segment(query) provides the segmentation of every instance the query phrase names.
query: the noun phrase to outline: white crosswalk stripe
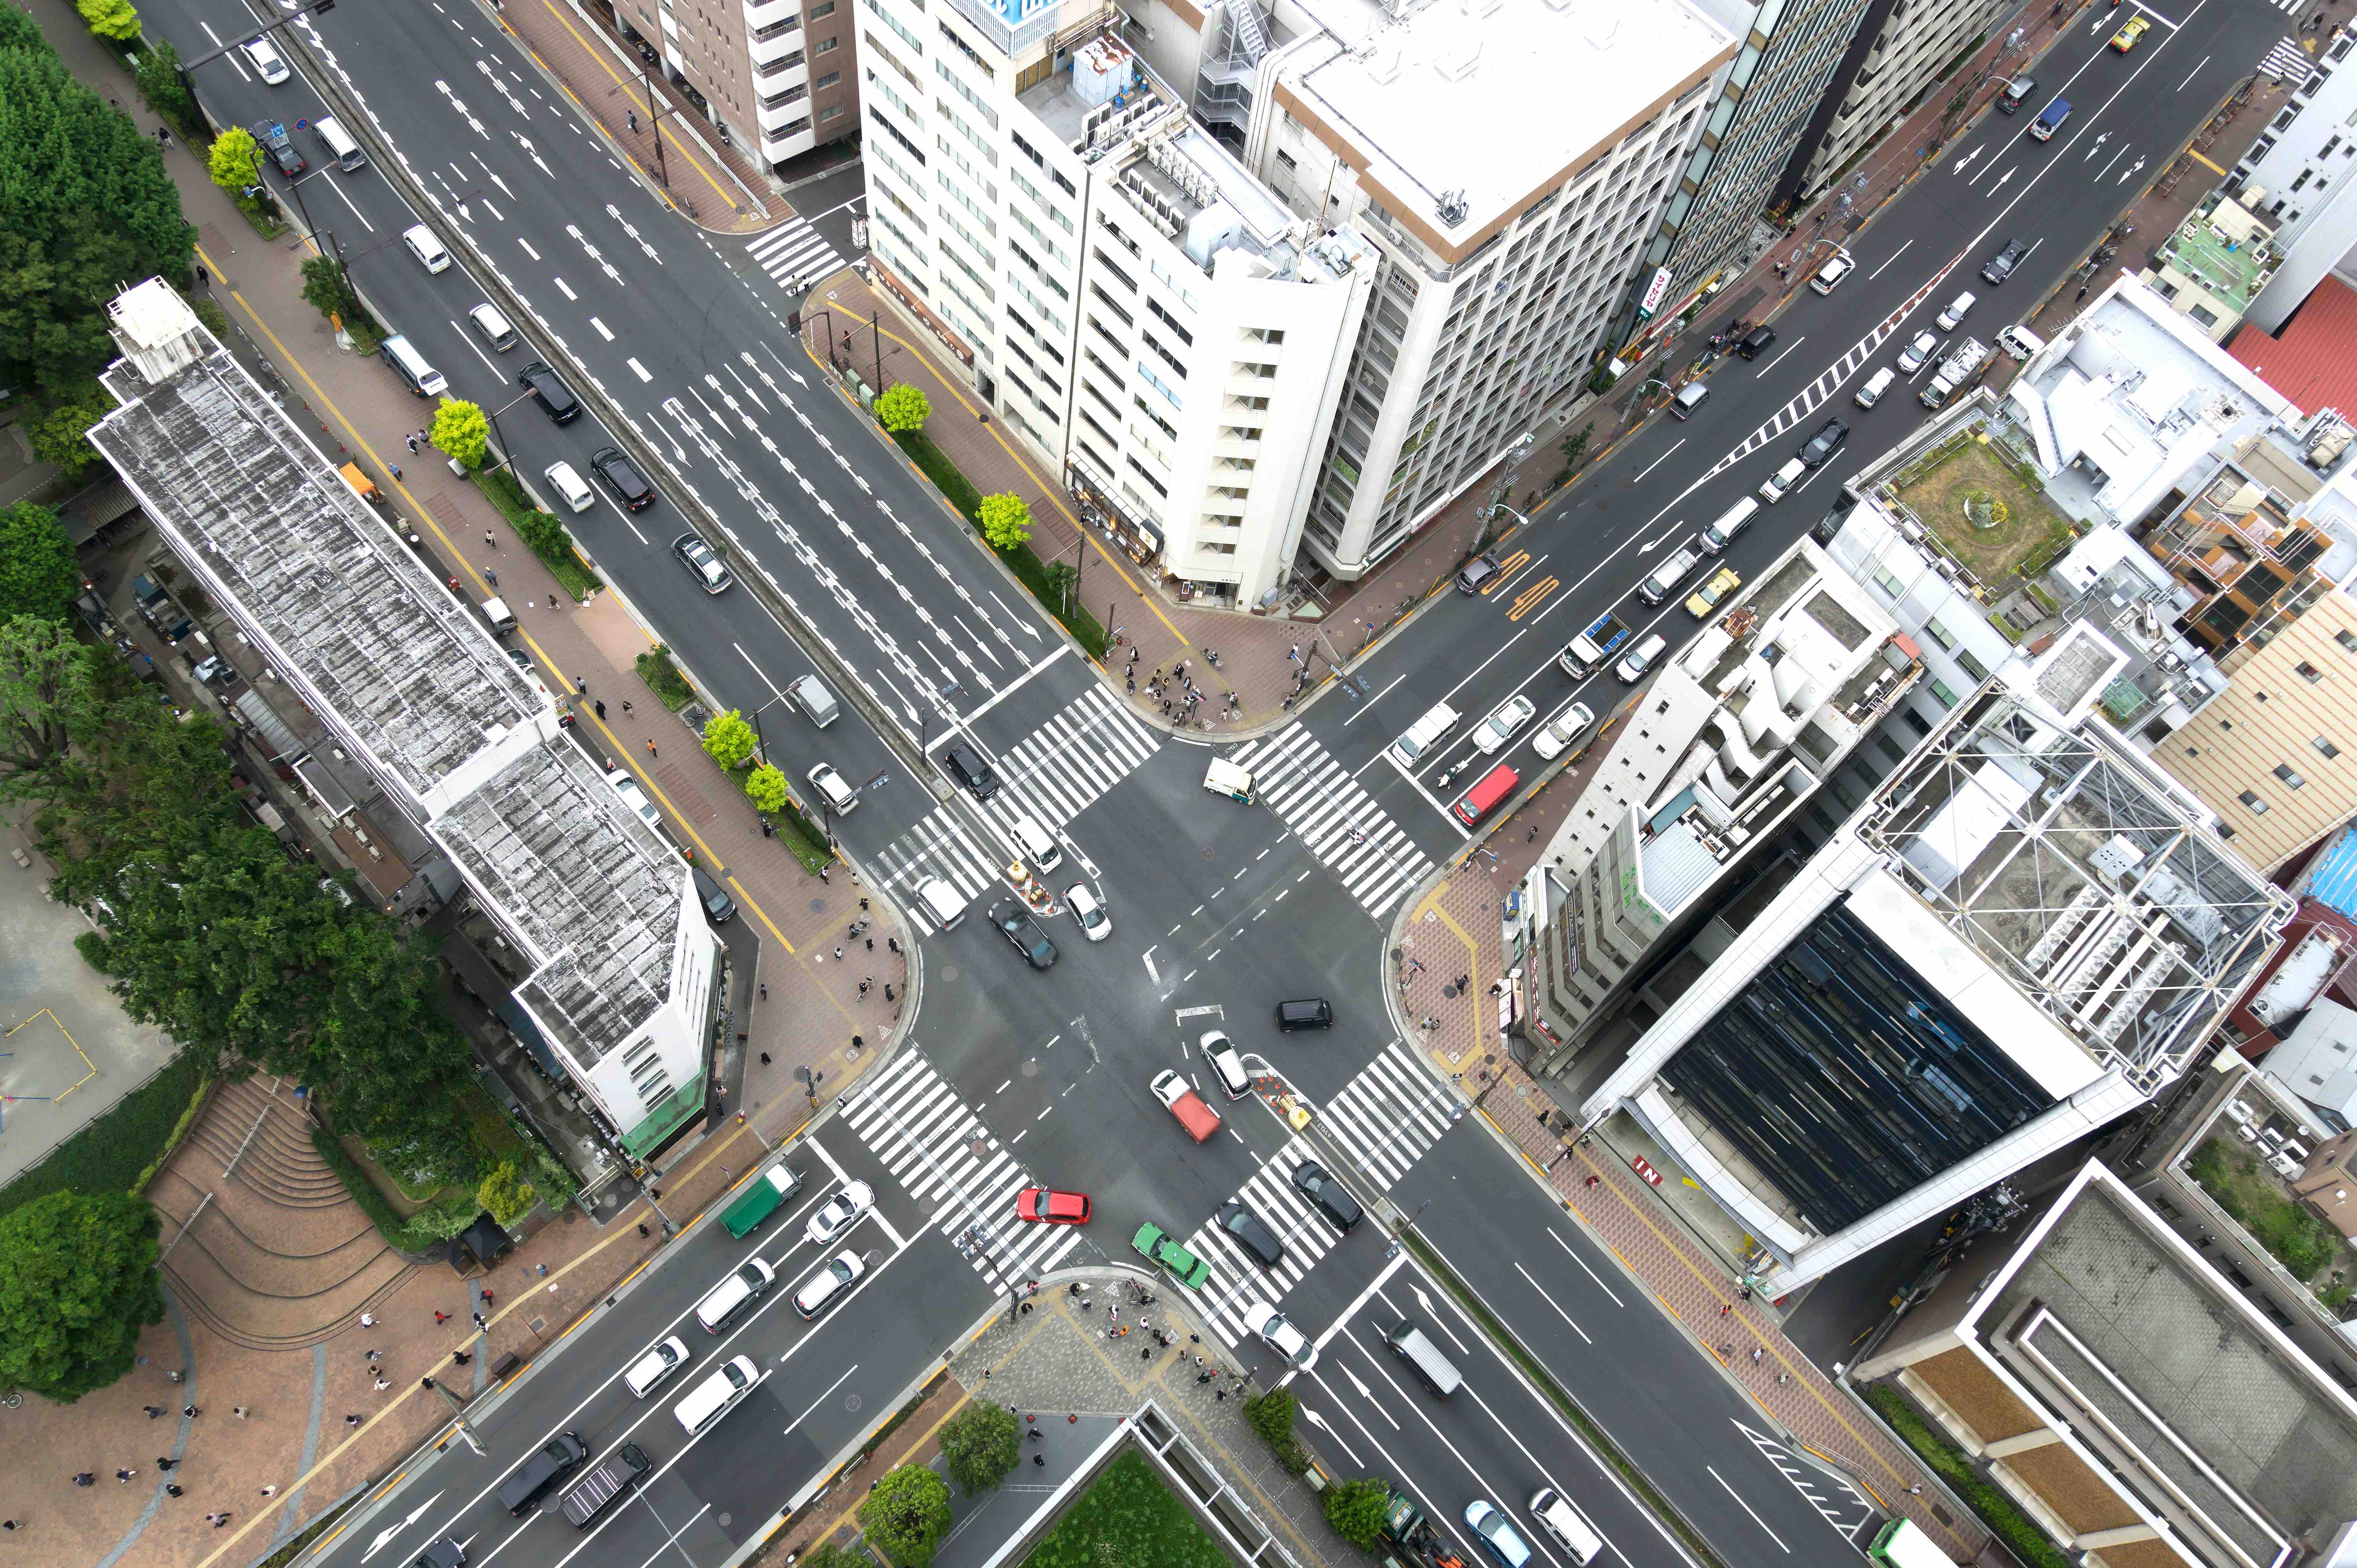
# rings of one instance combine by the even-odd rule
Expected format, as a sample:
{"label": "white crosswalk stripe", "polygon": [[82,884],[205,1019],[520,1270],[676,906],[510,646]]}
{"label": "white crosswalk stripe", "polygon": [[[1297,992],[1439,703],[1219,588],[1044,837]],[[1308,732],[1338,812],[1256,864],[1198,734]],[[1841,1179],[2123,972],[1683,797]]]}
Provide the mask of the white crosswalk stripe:
{"label": "white crosswalk stripe", "polygon": [[974,1251],[972,1263],[977,1273],[996,1273],[1001,1284],[1016,1284],[1045,1275],[1081,1242],[1081,1227],[1019,1223],[1015,1218],[1015,1195],[1036,1183],[919,1051],[910,1049],[888,1066],[878,1079],[856,1090],[844,1117],[909,1195],[935,1206],[930,1220],[943,1236],[960,1238],[979,1219],[990,1233]]}
{"label": "white crosswalk stripe", "polygon": [[1291,1172],[1299,1163],[1318,1158],[1313,1149],[1297,1135],[1257,1171],[1239,1194],[1247,1208],[1282,1241],[1286,1254],[1276,1269],[1265,1269],[1211,1219],[1184,1242],[1189,1251],[1211,1263],[1213,1273],[1201,1295],[1201,1303],[1231,1338],[1241,1339],[1249,1332],[1242,1316],[1244,1305],[1253,1302],[1281,1307],[1284,1296],[1340,1238],[1290,1182]]}
{"label": "white crosswalk stripe", "polygon": [[814,283],[840,269],[845,263],[829,242],[805,220],[796,216],[760,235],[748,245],[748,253],[754,263],[783,290],[796,278]]}
{"label": "white crosswalk stripe", "polygon": [[1160,738],[1103,686],[1092,686],[1000,758],[1001,790],[984,807],[1004,824],[1028,811],[1052,830],[1068,823],[1159,749]]}
{"label": "white crosswalk stripe", "polygon": [[1379,918],[1433,873],[1434,865],[1407,834],[1307,731],[1297,725],[1232,752],[1227,759],[1252,771],[1259,796],[1339,879],[1372,917]]}
{"label": "white crosswalk stripe", "polygon": [[[2317,70],[2314,59],[2292,37],[2287,36],[2277,41],[2256,69],[2260,73],[2272,77],[2288,88],[2298,88]],[[2288,11],[2298,0],[2276,0]]]}
{"label": "white crosswalk stripe", "polygon": [[1376,1176],[1387,1190],[1451,1126],[1455,1095],[1402,1041],[1393,1040],[1321,1112],[1325,1134],[1346,1149],[1361,1168]]}

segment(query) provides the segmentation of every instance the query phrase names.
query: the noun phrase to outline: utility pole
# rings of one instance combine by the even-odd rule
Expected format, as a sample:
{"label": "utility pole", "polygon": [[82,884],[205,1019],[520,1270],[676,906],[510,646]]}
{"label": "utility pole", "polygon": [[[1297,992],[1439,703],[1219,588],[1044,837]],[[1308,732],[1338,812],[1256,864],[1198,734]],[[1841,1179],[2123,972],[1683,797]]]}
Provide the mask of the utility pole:
{"label": "utility pole", "polygon": [[460,1406],[453,1395],[431,1376],[420,1379],[423,1387],[438,1394],[447,1406],[455,1422],[457,1434],[479,1457],[488,1457],[487,1452],[475,1435]]}

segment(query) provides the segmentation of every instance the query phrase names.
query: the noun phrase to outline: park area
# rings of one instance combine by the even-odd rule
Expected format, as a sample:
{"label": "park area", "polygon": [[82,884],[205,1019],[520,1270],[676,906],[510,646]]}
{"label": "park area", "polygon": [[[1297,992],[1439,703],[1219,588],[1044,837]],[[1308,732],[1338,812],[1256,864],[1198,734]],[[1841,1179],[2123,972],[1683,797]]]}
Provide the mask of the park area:
{"label": "park area", "polygon": [[1223,1568],[1229,1559],[1194,1520],[1187,1507],[1160,1482],[1143,1455],[1128,1450],[1113,1461],[1026,1558],[1024,1568],[1102,1568],[1107,1564],[1154,1564],[1156,1568]]}

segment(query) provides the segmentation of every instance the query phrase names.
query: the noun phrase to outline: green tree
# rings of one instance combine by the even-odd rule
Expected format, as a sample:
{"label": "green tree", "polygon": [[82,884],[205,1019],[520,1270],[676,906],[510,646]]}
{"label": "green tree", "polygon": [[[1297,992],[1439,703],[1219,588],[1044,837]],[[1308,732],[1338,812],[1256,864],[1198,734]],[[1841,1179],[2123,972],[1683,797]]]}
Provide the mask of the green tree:
{"label": "green tree", "polygon": [[1021,1429],[1013,1412],[995,1401],[971,1402],[941,1427],[938,1438],[952,1477],[968,1496],[997,1487],[1020,1458]]}
{"label": "green tree", "polygon": [[790,803],[788,785],[781,770],[773,765],[763,764],[753,768],[745,780],[744,789],[748,800],[760,811],[773,815],[784,811]]}
{"label": "green tree", "polygon": [[132,41],[139,36],[141,25],[136,10],[127,0],[77,0],[77,8],[92,35],[124,42]]}
{"label": "green tree", "polygon": [[902,1465],[886,1475],[859,1507],[856,1517],[868,1536],[899,1568],[928,1568],[952,1519],[947,1485],[935,1472],[922,1466]]}
{"label": "green tree", "polygon": [[1383,1480],[1372,1478],[1340,1483],[1329,1487],[1324,1494],[1324,1509],[1328,1521],[1341,1538],[1366,1552],[1372,1553],[1380,1543],[1388,1509],[1389,1488]]}
{"label": "green tree", "polygon": [[1594,426],[1592,422],[1576,435],[1568,435],[1561,444],[1561,450],[1566,464],[1577,464],[1591,442]]}
{"label": "green tree", "polygon": [[234,198],[243,199],[245,191],[263,183],[260,172],[261,146],[252,134],[241,126],[231,125],[215,139],[208,157],[208,172],[214,184]]}
{"label": "green tree", "polygon": [[816,1544],[804,1552],[800,1561],[799,1568],[876,1568],[874,1559],[862,1552],[840,1546],[829,1541]]}
{"label": "green tree", "polygon": [[436,412],[431,426],[430,442],[434,446],[471,469],[484,462],[490,438],[489,422],[480,405],[464,400],[444,399]]}
{"label": "green tree", "polygon": [[545,559],[563,559],[572,553],[573,544],[569,532],[554,515],[544,510],[533,510],[522,513],[514,523],[517,534],[534,553]]}
{"label": "green tree", "polygon": [[1021,497],[1008,492],[983,497],[977,509],[977,522],[985,538],[995,549],[1008,552],[1028,541],[1031,519],[1028,505]]}
{"label": "green tree", "polygon": [[71,479],[100,461],[99,454],[87,439],[88,429],[113,409],[115,401],[92,379],[53,395],[27,431],[37,457],[57,465],[64,477]]}
{"label": "green tree", "polygon": [[1243,1410],[1248,1423],[1271,1446],[1279,1446],[1292,1438],[1298,1403],[1289,1390],[1280,1386],[1245,1401]]}
{"label": "green tree", "polygon": [[70,545],[53,510],[31,502],[22,502],[0,510],[0,620],[20,615],[61,621],[82,580]]}
{"label": "green tree", "polygon": [[56,1192],[0,1216],[0,1387],[26,1390],[57,1402],[69,1403],[119,1379],[135,1366],[140,1329],[164,1319],[166,1308],[156,1268],[160,1219],[149,1201],[126,1194]]}
{"label": "green tree", "polygon": [[884,429],[895,435],[920,431],[931,413],[929,401],[920,390],[908,383],[899,383],[884,391],[875,401],[874,413]]}
{"label": "green tree", "polygon": [[338,259],[328,255],[313,255],[301,263],[302,297],[324,316],[337,319],[348,320],[361,313],[347,271]]}
{"label": "green tree", "polygon": [[28,788],[30,779],[43,779],[55,789],[59,771],[82,762],[68,748],[95,736],[105,723],[108,666],[102,665],[96,650],[79,641],[61,620],[18,616],[0,623],[0,791],[19,798],[38,798],[46,791]]}
{"label": "green tree", "polygon": [[135,82],[143,99],[154,113],[184,126],[193,118],[194,106],[180,73],[180,58],[175,46],[167,40],[154,40],[143,49],[134,68]]}
{"label": "green tree", "polygon": [[745,762],[753,753],[758,741],[754,730],[737,710],[732,709],[708,719],[703,733],[703,746],[710,757],[725,769],[732,770]]}
{"label": "green tree", "polygon": [[477,1191],[478,1203],[502,1227],[509,1225],[530,1210],[538,1200],[538,1194],[533,1186],[520,1176],[512,1161],[501,1160],[482,1177]]}
{"label": "green tree", "polygon": [[27,16],[16,11],[0,29],[0,105],[5,105],[7,133],[0,142],[0,383],[51,394],[86,381],[115,356],[104,309],[123,282],[157,274],[176,280],[188,277],[193,239],[156,145],[134,123],[70,75]]}

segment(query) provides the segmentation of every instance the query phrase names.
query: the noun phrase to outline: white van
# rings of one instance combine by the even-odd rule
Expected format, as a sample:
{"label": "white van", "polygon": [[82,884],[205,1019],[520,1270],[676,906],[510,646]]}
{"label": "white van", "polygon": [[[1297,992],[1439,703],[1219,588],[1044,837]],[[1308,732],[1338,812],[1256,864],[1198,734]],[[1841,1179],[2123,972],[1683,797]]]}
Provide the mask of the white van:
{"label": "white van", "polygon": [[1615,676],[1625,684],[1636,684],[1664,651],[1666,645],[1665,639],[1661,634],[1652,634],[1645,638],[1635,650],[1618,662],[1614,668]]}
{"label": "white van", "polygon": [[805,1281],[793,1296],[796,1312],[806,1320],[813,1319],[831,1303],[848,1291],[867,1271],[862,1253],[847,1248],[829,1261]]}
{"label": "white van", "polygon": [[1028,815],[1017,815],[1012,822],[1012,833],[1021,852],[1030,862],[1035,869],[1042,874],[1052,872],[1062,861],[1062,852],[1043,827]]}
{"label": "white van", "polygon": [[680,1337],[671,1336],[655,1345],[626,1371],[624,1380],[633,1397],[643,1399],[687,1363],[691,1355],[688,1346]]}
{"label": "white van", "polygon": [[1396,739],[1390,749],[1393,756],[1403,767],[1413,768],[1428,750],[1453,731],[1460,721],[1460,715],[1445,702],[1436,703],[1413,724],[1409,730]]}
{"label": "white van", "polygon": [[957,925],[966,913],[964,901],[946,881],[938,877],[928,877],[916,887],[916,896],[924,911],[941,929],[948,929]]}
{"label": "white van", "polygon": [[1953,331],[1976,302],[1976,295],[1971,291],[1964,291],[1935,317],[1938,328],[1943,331]]}
{"label": "white van", "polygon": [[759,1369],[749,1357],[739,1355],[729,1359],[675,1404],[673,1413],[689,1436],[695,1436],[715,1421],[760,1380]]}
{"label": "white van", "polygon": [[806,776],[807,781],[821,797],[828,811],[837,816],[845,815],[856,808],[858,801],[857,793],[833,766],[822,763],[813,768]]}
{"label": "white van", "polygon": [[568,462],[559,461],[549,466],[544,471],[544,477],[552,489],[571,511],[577,513],[592,507],[595,502],[595,494]]}
{"label": "white van", "polygon": [[709,1333],[716,1334],[722,1331],[737,1313],[773,1285],[776,1275],[769,1264],[757,1257],[749,1259],[728,1276],[695,1307],[696,1321]]}
{"label": "white van", "polygon": [[1222,758],[1214,757],[1209,761],[1203,783],[1206,789],[1243,804],[1253,804],[1256,799],[1252,772],[1241,766]]}
{"label": "white van", "polygon": [[1869,409],[1876,405],[1898,376],[1895,367],[1885,366],[1876,371],[1854,394],[1854,403],[1862,409]]}
{"label": "white van", "polygon": [[2047,345],[2042,338],[2024,326],[2017,324],[2003,328],[1996,336],[1997,346],[2015,360],[2026,362]]}
{"label": "white van", "polygon": [[1777,502],[1807,474],[1807,465],[1798,456],[1791,459],[1762,483],[1757,493],[1760,499],[1770,504]]}
{"label": "white van", "polygon": [[518,334],[500,311],[486,301],[469,309],[468,317],[476,328],[490,344],[495,352],[504,352],[513,348],[519,340]]}
{"label": "white van", "polygon": [[1457,1369],[1412,1320],[1404,1319],[1383,1334],[1384,1343],[1437,1397],[1446,1398],[1461,1385],[1462,1380]]}
{"label": "white van", "polygon": [[437,397],[447,390],[447,381],[403,335],[395,334],[383,339],[381,350],[387,363],[393,366],[415,396]]}
{"label": "white van", "polygon": [[1700,564],[1702,553],[1695,542],[1690,541],[1681,545],[1661,563],[1638,586],[1639,596],[1649,605],[1659,605],[1669,597],[1680,583]]}
{"label": "white van", "polygon": [[840,708],[836,700],[822,680],[814,674],[802,677],[789,684],[788,692],[794,703],[822,729],[830,725],[839,717]]}
{"label": "white van", "polygon": [[348,172],[359,169],[367,164],[366,155],[356,141],[333,116],[321,116],[313,123],[313,130],[323,146],[339,167]]}
{"label": "white van", "polygon": [[1697,540],[1705,553],[1715,554],[1720,553],[1760,510],[1760,503],[1751,498],[1743,498],[1703,530]]}
{"label": "white van", "polygon": [[1563,1495],[1551,1487],[1539,1490],[1529,1505],[1530,1513],[1569,1555],[1576,1564],[1585,1565],[1603,1551],[1603,1542]]}
{"label": "white van", "polygon": [[402,237],[405,244],[429,274],[436,274],[452,266],[452,257],[438,237],[426,225],[419,224],[405,230]]}
{"label": "white van", "polygon": [[1708,388],[1705,382],[1697,381],[1690,383],[1676,393],[1669,405],[1672,414],[1682,421],[1690,417],[1694,411],[1708,397]]}

